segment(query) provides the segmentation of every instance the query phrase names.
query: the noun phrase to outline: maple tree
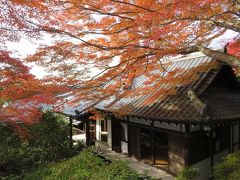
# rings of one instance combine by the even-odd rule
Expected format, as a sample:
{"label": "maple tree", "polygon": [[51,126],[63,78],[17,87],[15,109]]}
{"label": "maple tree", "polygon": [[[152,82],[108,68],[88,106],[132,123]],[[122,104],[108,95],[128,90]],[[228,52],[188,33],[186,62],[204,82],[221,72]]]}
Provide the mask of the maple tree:
{"label": "maple tree", "polygon": [[[239,49],[239,40],[229,45],[228,50],[230,54],[208,48],[209,43],[229,30],[240,32],[239,12],[240,8],[240,0],[147,0],[66,0],[54,0],[50,1],[40,0],[36,1],[20,0],[0,0],[0,14],[1,18],[0,25],[0,40],[3,44],[7,41],[17,41],[23,35],[29,38],[41,38],[46,32],[54,37],[52,45],[40,47],[35,55],[27,58],[27,62],[34,62],[45,67],[52,75],[50,79],[70,88],[75,97],[73,102],[77,102],[83,99],[92,106],[102,100],[110,97],[114,94],[117,98],[135,95],[141,92],[147,93],[151,89],[164,82],[174,81],[183,84],[187,83],[197,77],[191,75],[206,70],[214,65],[207,64],[203,67],[195,69],[176,77],[176,72],[172,72],[165,76],[151,74],[155,70],[162,72],[166,71],[167,64],[162,61],[163,57],[179,54],[185,54],[196,51],[200,51],[209,56],[230,65],[234,68],[240,68]],[[132,91],[131,85],[135,78],[143,74],[150,77],[146,87]],[[100,72],[93,76],[89,76],[93,68],[97,68]],[[158,92],[153,95],[154,98],[166,92]],[[174,89],[166,91],[170,94],[174,94]]]}
{"label": "maple tree", "polygon": [[42,111],[39,110],[40,105],[45,104],[54,104],[55,100],[54,96],[59,93],[63,92],[67,89],[59,86],[48,83],[46,80],[42,81],[34,77],[29,71],[29,67],[23,64],[23,62],[18,59],[10,57],[8,52],[4,51],[0,51],[0,123],[4,123],[8,125],[13,126],[15,130],[19,133],[25,133],[24,128],[17,123],[21,122],[26,125],[30,125],[38,121]]}

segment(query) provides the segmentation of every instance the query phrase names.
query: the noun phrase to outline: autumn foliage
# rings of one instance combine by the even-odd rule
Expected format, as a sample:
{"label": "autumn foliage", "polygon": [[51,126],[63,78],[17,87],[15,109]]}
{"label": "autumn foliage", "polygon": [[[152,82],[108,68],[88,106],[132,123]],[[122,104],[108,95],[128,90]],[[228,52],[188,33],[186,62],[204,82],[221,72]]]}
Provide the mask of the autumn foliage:
{"label": "autumn foliage", "polygon": [[[38,39],[47,34],[52,36],[52,45],[41,45],[36,54],[24,60],[43,66],[51,73],[47,80],[68,88],[74,97],[70,103],[87,102],[91,106],[114,95],[116,98],[131,96],[141,93],[149,93],[149,88],[153,88],[163,82],[170,82],[189,83],[181,79],[193,80],[199,72],[207,70],[207,66],[182,74],[187,77],[176,76],[176,72],[172,72],[167,76],[162,76],[170,63],[165,63],[164,59],[174,55],[198,51],[228,64],[235,68],[240,67],[239,56],[239,42],[229,45],[229,54],[211,49],[208,46],[211,41],[222,35],[228,30],[239,32],[239,1],[233,0],[163,0],[159,1],[155,0],[73,0],[65,1],[53,0],[49,1],[7,0],[0,0],[1,5],[0,16],[0,40],[3,44],[7,41],[18,41],[22,35],[30,39]],[[15,88],[20,92],[19,97],[33,93],[40,92],[38,79],[30,78],[25,82],[22,77],[21,83],[26,84],[27,89],[24,90],[15,85],[11,89]],[[132,85],[135,78],[144,75],[150,78],[143,88],[133,91]],[[152,99],[166,93],[174,94],[174,89],[154,94]],[[152,71],[159,71],[159,75],[153,75]],[[157,82],[153,86],[152,82]],[[34,88],[29,90],[29,86]]]}
{"label": "autumn foliage", "polygon": [[232,55],[236,56],[240,58],[240,40],[236,41],[230,42],[228,46],[227,47],[227,52]]}
{"label": "autumn foliage", "polygon": [[22,131],[22,129],[17,123],[22,122],[26,125],[30,125],[38,121],[42,111],[39,111],[40,105],[45,104],[53,104],[55,101],[54,97],[58,93],[64,92],[65,88],[61,88],[57,86],[35,78],[34,76],[30,74],[29,69],[23,62],[17,59],[10,57],[8,52],[0,51],[0,88],[0,123],[4,123],[13,126],[18,131]]}

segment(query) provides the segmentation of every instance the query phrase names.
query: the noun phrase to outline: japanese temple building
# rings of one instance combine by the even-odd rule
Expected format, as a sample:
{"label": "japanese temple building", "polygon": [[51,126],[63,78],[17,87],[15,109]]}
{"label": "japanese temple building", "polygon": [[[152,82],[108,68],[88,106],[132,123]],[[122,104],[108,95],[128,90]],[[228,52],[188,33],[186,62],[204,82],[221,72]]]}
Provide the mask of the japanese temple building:
{"label": "japanese temple building", "polygon": [[[176,94],[167,96],[150,105],[143,105],[143,103],[150,96],[146,95],[140,97],[119,99],[109,106],[104,106],[105,102],[96,106],[96,109],[107,114],[97,121],[91,123],[90,130],[92,134],[92,139],[106,143],[115,151],[121,153],[125,153],[138,159],[164,169],[175,174],[184,167],[189,166],[194,166],[200,168],[200,179],[209,179],[211,172],[211,167],[222,159],[222,156],[240,149],[240,145],[239,141],[240,137],[240,88],[239,83],[232,69],[227,65],[218,63],[218,66],[203,72],[192,82],[177,88]],[[194,53],[174,60],[169,67],[171,70],[178,69],[190,70],[197,67],[210,62],[216,61],[200,53]],[[144,76],[134,82],[140,84],[144,82]],[[125,110],[127,112],[123,115],[116,115],[116,112]]]}

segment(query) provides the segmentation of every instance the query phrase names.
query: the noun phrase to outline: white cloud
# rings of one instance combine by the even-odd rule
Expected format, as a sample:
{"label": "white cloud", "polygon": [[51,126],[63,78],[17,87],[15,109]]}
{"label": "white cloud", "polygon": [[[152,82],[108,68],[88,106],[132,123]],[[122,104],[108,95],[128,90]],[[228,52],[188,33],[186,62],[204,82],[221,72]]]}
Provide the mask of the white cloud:
{"label": "white cloud", "polygon": [[[40,44],[50,45],[51,43],[50,38],[52,38],[48,35],[46,33],[43,37],[43,39],[38,41],[36,40],[29,40],[23,37],[19,42],[7,42],[6,44],[8,51],[10,51],[12,52],[12,56],[21,59],[23,59],[29,55],[33,55],[36,51]],[[31,68],[30,72],[38,78],[40,79],[49,74],[43,69],[45,68],[42,67],[37,65],[30,63],[32,64],[25,64]]]}

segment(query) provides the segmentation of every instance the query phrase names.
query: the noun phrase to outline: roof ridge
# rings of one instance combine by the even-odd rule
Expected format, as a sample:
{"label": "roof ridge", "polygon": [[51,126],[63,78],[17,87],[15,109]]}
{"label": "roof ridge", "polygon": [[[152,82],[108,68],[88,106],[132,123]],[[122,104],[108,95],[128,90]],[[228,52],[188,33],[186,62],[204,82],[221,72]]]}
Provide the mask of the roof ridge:
{"label": "roof ridge", "polygon": [[206,57],[210,58],[210,57],[200,52],[195,52],[190,54],[184,55],[181,57],[174,57],[170,58],[163,63],[176,62],[187,60],[189,60],[202,57]]}

